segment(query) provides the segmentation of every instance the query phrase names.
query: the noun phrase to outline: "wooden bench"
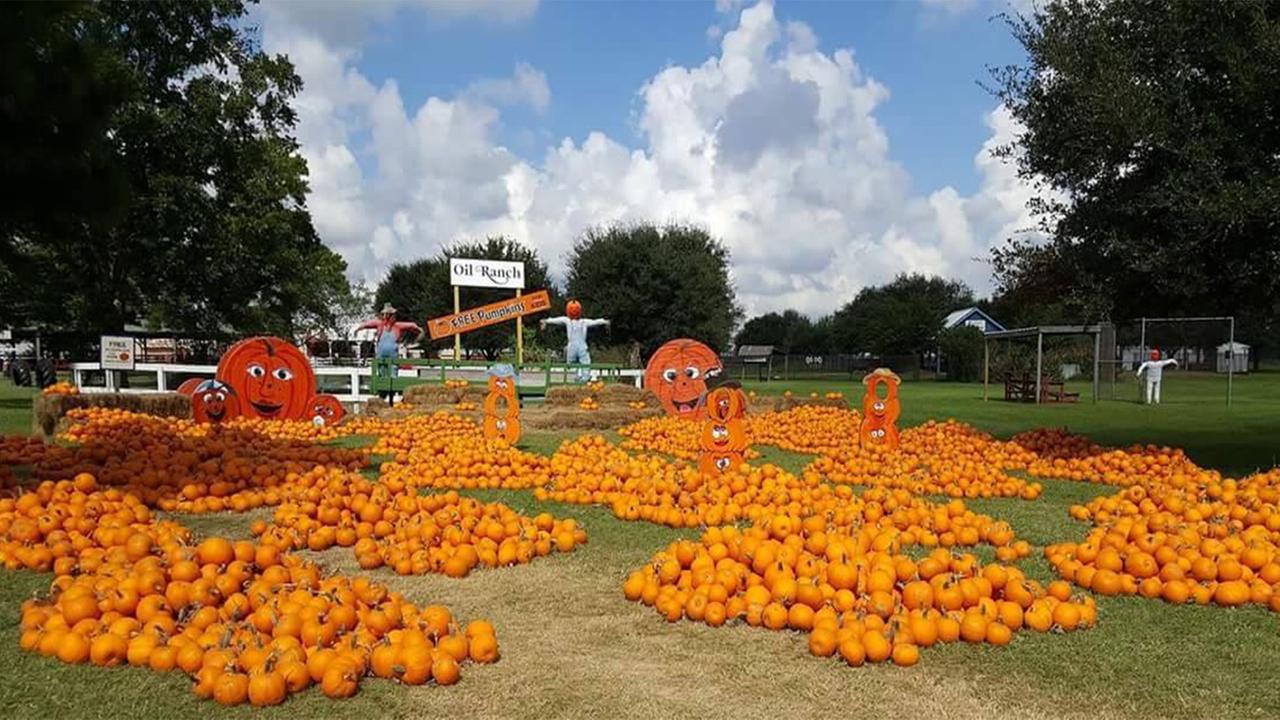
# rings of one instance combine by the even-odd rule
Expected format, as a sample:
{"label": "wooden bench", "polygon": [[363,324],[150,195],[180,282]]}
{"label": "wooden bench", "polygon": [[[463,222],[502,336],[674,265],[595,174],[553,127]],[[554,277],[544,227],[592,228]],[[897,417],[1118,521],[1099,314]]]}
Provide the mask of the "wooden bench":
{"label": "wooden bench", "polygon": [[[1034,402],[1036,398],[1036,383],[1033,377],[1025,375],[1019,376],[1007,375],[1004,384],[1004,396],[1006,401],[1021,402]],[[1043,403],[1058,402],[1075,402],[1079,400],[1080,394],[1076,392],[1067,392],[1063,381],[1054,380],[1047,376],[1042,376],[1040,382],[1040,396],[1039,401]]]}

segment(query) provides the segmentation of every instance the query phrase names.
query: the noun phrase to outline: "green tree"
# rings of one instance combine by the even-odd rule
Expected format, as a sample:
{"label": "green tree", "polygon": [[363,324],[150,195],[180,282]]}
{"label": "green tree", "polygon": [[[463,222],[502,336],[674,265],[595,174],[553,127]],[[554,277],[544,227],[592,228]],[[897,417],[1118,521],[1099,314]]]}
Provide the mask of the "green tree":
{"label": "green tree", "polygon": [[773,345],[777,351],[787,354],[796,353],[824,354],[827,344],[823,335],[823,330],[807,317],[794,310],[789,309],[781,313],[771,312],[748,319],[735,336],[735,345]]}
{"label": "green tree", "polygon": [[995,253],[998,293],[1058,305],[1078,321],[1113,317],[1236,314],[1245,341],[1265,345],[1276,333],[1280,307],[1280,99],[1280,6],[1270,0],[1204,2],[1197,0],[1062,0],[1008,21],[1014,36],[1027,50],[1027,63],[993,70],[994,91],[1026,129],[1015,142],[1001,151],[1018,162],[1021,174],[1059,192],[1036,205],[1052,238],[1045,246],[1013,242]]}
{"label": "green tree", "polygon": [[0,205],[0,259],[13,269],[10,281],[0,283],[3,320],[101,332],[142,321],[181,330],[295,333],[295,317],[324,313],[326,304],[346,291],[345,262],[319,241],[305,204],[307,169],[292,133],[297,118],[289,104],[302,85],[286,57],[263,54],[243,20],[245,8],[242,0],[201,0],[181,3],[100,2],[73,4],[8,3],[0,6],[5,64],[0,62],[0,128],[5,186],[25,190]]}
{"label": "green tree", "polygon": [[[427,319],[453,313],[453,295],[448,264],[451,258],[466,258],[523,262],[525,266],[525,288],[530,291],[542,289],[553,289],[553,305],[557,303],[547,266],[536,251],[508,238],[495,236],[480,242],[459,242],[445,248],[434,257],[405,264],[397,263],[390,268],[375,292],[374,305],[377,309],[390,302],[398,311],[398,316],[425,325]],[[502,352],[515,346],[515,322],[504,322],[465,334],[461,339],[465,351],[480,351],[487,360],[496,360]],[[461,290],[461,307],[465,309],[513,297],[510,290],[465,287]],[[538,337],[537,316],[532,316],[525,323],[525,341],[536,341]],[[424,337],[422,345],[435,348],[452,347],[453,338],[433,342]]]}
{"label": "green tree", "polygon": [[703,228],[687,225],[641,223],[590,229],[579,238],[570,256],[567,278],[567,296],[581,300],[586,315],[611,319],[611,340],[616,343],[638,343],[645,358],[670,338],[688,337],[703,341],[716,350],[727,349],[734,325],[741,316],[729,274],[729,251]]}
{"label": "green tree", "polygon": [[972,292],[964,283],[920,274],[902,274],[885,286],[864,288],[848,303],[835,313],[832,322],[833,341],[841,352],[869,352],[883,355],[917,353],[932,345],[942,328],[942,321],[947,313],[974,303]]}
{"label": "green tree", "polygon": [[939,351],[945,360],[946,380],[957,382],[969,382],[980,379],[984,348],[984,334],[979,328],[961,326],[947,329],[941,332],[938,339]]}

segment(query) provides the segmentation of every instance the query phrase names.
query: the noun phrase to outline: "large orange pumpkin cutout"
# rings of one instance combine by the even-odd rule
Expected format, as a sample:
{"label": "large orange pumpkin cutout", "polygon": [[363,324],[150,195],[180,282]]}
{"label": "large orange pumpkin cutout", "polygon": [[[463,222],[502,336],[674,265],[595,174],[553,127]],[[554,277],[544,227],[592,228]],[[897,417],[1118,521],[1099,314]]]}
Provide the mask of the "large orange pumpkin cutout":
{"label": "large orange pumpkin cutout", "polygon": [[193,390],[191,397],[193,419],[200,423],[209,424],[221,423],[241,415],[241,407],[238,397],[232,388],[225,384],[216,380],[205,380],[199,382]]}
{"label": "large orange pumpkin cutout", "polygon": [[273,337],[254,337],[237,342],[222,357],[217,368],[216,379],[230,386],[239,398],[242,414],[249,417],[279,420],[310,420],[313,412],[311,401],[316,395],[316,379],[310,363],[298,348],[283,340]]}
{"label": "large orange pumpkin cutout", "polygon": [[703,424],[700,442],[702,453],[698,467],[703,474],[721,474],[742,464],[744,454],[748,446],[744,422],[745,410],[745,396],[737,387],[718,387],[707,393],[705,400],[706,417]]}
{"label": "large orange pumpkin cutout", "polygon": [[488,391],[484,403],[483,431],[486,438],[491,439],[501,438],[514,445],[520,438],[519,404],[514,369],[509,365],[496,365],[488,371]]}
{"label": "large orange pumpkin cutout", "polygon": [[336,397],[330,394],[321,394],[312,398],[309,404],[312,414],[311,419],[312,423],[318,426],[335,426],[343,420],[346,412],[344,407]]}
{"label": "large orange pumpkin cutout", "polygon": [[[899,437],[896,424],[900,414],[900,404],[898,396],[898,387],[901,381],[897,375],[885,368],[879,368],[862,379],[866,389],[862,404],[863,416],[859,432],[860,442],[864,445],[878,445],[895,450],[899,445]],[[886,389],[886,396],[882,399],[879,395],[879,388],[882,384]]]}
{"label": "large orange pumpkin cutout", "polygon": [[658,397],[668,414],[691,419],[697,416],[701,402],[707,390],[707,380],[718,375],[722,370],[721,360],[706,344],[690,339],[677,339],[665,343],[650,358],[644,374],[644,385]]}

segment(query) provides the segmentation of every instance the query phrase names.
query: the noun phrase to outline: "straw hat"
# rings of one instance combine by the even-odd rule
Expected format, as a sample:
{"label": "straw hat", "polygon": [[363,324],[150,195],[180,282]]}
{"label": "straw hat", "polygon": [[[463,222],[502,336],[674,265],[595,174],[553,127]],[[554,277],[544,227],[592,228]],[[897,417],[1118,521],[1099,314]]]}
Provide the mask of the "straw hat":
{"label": "straw hat", "polygon": [[384,315],[389,314],[394,314],[398,311],[390,303],[386,303],[380,312],[380,314]]}

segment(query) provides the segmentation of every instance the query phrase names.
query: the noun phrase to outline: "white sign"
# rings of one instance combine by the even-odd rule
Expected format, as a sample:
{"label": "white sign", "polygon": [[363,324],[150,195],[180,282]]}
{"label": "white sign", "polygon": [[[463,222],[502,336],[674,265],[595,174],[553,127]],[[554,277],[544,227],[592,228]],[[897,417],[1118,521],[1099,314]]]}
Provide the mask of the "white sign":
{"label": "white sign", "polygon": [[101,336],[101,353],[100,362],[102,370],[134,370],[136,359],[136,344],[134,338],[127,336]]}
{"label": "white sign", "polygon": [[523,289],[525,285],[524,263],[520,262],[451,258],[450,265],[451,285],[458,286],[510,289]]}

